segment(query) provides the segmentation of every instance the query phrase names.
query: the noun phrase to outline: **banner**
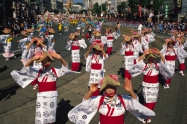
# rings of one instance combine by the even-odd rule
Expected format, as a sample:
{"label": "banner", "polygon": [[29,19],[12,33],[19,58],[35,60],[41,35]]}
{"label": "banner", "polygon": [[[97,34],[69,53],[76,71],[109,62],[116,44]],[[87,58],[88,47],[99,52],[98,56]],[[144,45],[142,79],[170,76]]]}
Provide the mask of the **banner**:
{"label": "banner", "polygon": [[142,17],[142,6],[140,4],[138,7],[138,14],[141,19]]}
{"label": "banner", "polygon": [[165,5],[165,19],[168,19],[168,5]]}

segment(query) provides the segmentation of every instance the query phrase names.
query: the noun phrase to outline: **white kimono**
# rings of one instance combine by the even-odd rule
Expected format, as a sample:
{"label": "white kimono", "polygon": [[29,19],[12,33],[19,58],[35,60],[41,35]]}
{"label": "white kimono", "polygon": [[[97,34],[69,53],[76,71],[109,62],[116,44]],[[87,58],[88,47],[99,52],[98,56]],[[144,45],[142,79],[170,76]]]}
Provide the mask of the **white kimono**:
{"label": "white kimono", "polygon": [[5,34],[7,35],[0,35],[0,43],[5,44],[6,44],[6,41],[9,36],[10,38],[10,34]]}
{"label": "white kimono", "polygon": [[[178,57],[179,61],[182,60],[184,60],[187,56],[187,52],[179,46],[177,47],[171,48],[173,49],[168,49],[166,45],[161,51],[161,52],[166,59],[166,63],[165,63],[167,67],[170,71],[170,72],[172,75],[173,76],[175,72],[175,61]],[[172,57],[172,59],[167,59],[168,57]]]}
{"label": "white kimono", "polygon": [[107,47],[113,47],[114,35],[114,33],[110,33],[112,34],[108,34],[106,35],[107,41]]}
{"label": "white kimono", "polygon": [[140,42],[136,39],[134,39],[133,42],[134,48],[135,46],[134,53],[135,59],[139,58],[139,53],[143,53],[142,46]]}
{"label": "white kimono", "polygon": [[[88,86],[91,86],[91,84],[97,82],[99,83],[102,78],[103,80],[105,70],[104,67],[104,59],[105,61],[108,57],[108,54],[106,58],[104,58],[104,56],[100,54],[100,55],[93,54],[89,54],[87,58],[86,59],[86,68],[85,68],[87,72],[90,72],[90,77],[89,81]],[[102,67],[99,69],[97,69],[98,66]],[[100,85],[98,85],[98,88],[100,88]],[[96,65],[96,68],[93,66]]]}
{"label": "white kimono", "polygon": [[[129,70],[132,65],[133,65],[135,60],[137,56],[135,56],[134,52],[135,54],[135,50],[138,51],[139,54],[139,50],[138,47],[133,45],[132,43],[132,45],[126,44],[120,44],[122,45],[122,49],[120,53],[122,55],[124,55],[124,62],[125,70]],[[131,55],[127,55],[128,52],[129,54],[129,52],[133,53]]]}
{"label": "white kimono", "polygon": [[[38,76],[39,70],[37,70],[34,68],[30,67],[22,68],[23,69],[19,71],[13,70],[11,73],[11,74],[14,80],[23,88],[24,88],[37,78],[38,82],[39,83],[44,82],[48,83],[52,82],[56,82],[57,78],[62,76],[66,73],[73,72],[67,69],[69,68],[63,66],[59,68],[54,68],[54,69],[56,73],[53,72],[51,68],[48,69],[41,72],[40,73],[39,78]],[[54,123],[56,120],[56,116],[57,100],[58,92],[54,90],[51,91],[39,92],[37,94],[36,109],[35,124],[39,124]]]}
{"label": "white kimono", "polygon": [[162,61],[159,63],[152,63],[152,65],[148,64],[150,63],[145,64],[142,59],[142,61],[141,61],[134,65],[129,69],[129,73],[130,73],[132,77],[134,77],[142,73],[143,73],[144,76],[142,84],[143,88],[143,92],[144,100],[146,103],[152,103],[157,102],[157,100],[159,88],[158,76],[159,72],[163,75],[165,79],[171,78],[172,76],[172,75],[166,66]]}
{"label": "white kimono", "polygon": [[149,43],[148,36],[144,36],[141,38],[141,42],[144,50],[148,50],[149,48]]}
{"label": "white kimono", "polygon": [[[141,121],[145,121],[143,120],[149,117],[154,116],[155,116],[155,113],[151,110],[145,107],[139,103],[136,99],[132,99],[131,97],[126,95],[122,95],[122,99],[125,105],[125,108],[122,104],[120,100],[116,94],[112,102],[109,101],[109,98],[105,97],[102,105],[100,106],[99,111],[102,115],[107,115],[108,112],[108,110],[111,115],[109,116],[118,116],[124,114],[126,110],[128,111],[136,117]],[[68,116],[69,120],[76,124],[88,124],[96,113],[98,109],[101,97],[102,96],[98,96],[96,97],[92,97],[92,98],[85,101],[74,107],[68,114]],[[107,105],[108,106],[109,106],[111,109],[108,109]],[[111,110],[114,109],[113,114]]]}

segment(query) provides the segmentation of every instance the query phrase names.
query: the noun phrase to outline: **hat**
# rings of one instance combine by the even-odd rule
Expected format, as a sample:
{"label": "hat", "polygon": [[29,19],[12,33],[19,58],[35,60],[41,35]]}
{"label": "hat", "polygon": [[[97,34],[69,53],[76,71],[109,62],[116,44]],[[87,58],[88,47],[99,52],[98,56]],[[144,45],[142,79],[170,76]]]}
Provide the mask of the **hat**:
{"label": "hat", "polygon": [[1,31],[5,34],[9,34],[11,31],[11,29],[7,28],[3,28],[5,29]]}
{"label": "hat", "polygon": [[171,43],[175,43],[175,41],[171,38],[169,38],[164,41],[167,42],[170,44]]}
{"label": "hat", "polygon": [[93,34],[98,37],[99,36],[101,36],[101,33],[97,31],[96,34]]}
{"label": "hat", "polygon": [[101,86],[100,91],[101,91],[109,84],[115,87],[117,87],[121,86],[120,82],[118,80],[118,76],[116,75],[106,75],[100,82]]}
{"label": "hat", "polygon": [[34,32],[33,29],[30,28],[26,30],[28,31],[26,32],[30,33]]}
{"label": "hat", "polygon": [[132,35],[134,38],[139,38],[140,36],[139,32],[135,31],[134,32],[133,30]]}
{"label": "hat", "polygon": [[92,44],[93,48],[95,48],[97,50],[101,51],[103,49],[104,45],[101,43],[93,42]]}
{"label": "hat", "polygon": [[106,31],[106,32],[110,32],[111,30],[111,28],[107,28]]}
{"label": "hat", "polygon": [[50,61],[54,61],[53,57],[48,53],[48,52],[44,51],[43,52],[44,57],[41,59],[37,61],[37,63],[41,62],[48,58]]}
{"label": "hat", "polygon": [[74,39],[75,38],[75,34],[73,33],[71,33],[69,37],[70,39]]}
{"label": "hat", "polygon": [[49,28],[48,32],[54,34],[55,33],[54,29],[50,28]]}
{"label": "hat", "polygon": [[149,49],[150,53],[145,57],[146,62],[150,57],[155,58],[159,57],[159,56],[156,50],[153,48],[154,49]]}
{"label": "hat", "polygon": [[29,35],[27,31],[23,30],[22,32],[21,30],[21,34],[24,36],[28,36]]}
{"label": "hat", "polygon": [[128,42],[132,41],[132,37],[131,36],[127,36],[127,34],[124,38],[125,42]]}

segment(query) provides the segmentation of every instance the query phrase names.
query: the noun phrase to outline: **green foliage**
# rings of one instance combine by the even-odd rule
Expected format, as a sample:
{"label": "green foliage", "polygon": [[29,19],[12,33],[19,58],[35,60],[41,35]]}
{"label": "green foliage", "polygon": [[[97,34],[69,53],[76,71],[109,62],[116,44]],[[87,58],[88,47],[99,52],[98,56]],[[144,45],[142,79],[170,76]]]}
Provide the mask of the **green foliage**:
{"label": "green foliage", "polygon": [[119,14],[124,13],[125,8],[127,7],[126,2],[121,2],[121,4],[117,6],[117,10]]}
{"label": "green foliage", "polygon": [[146,7],[150,4],[150,0],[140,0],[140,6],[141,4],[143,8],[145,6]]}
{"label": "green foliage", "polygon": [[105,11],[106,13],[107,9],[107,5],[104,3],[101,5],[100,5],[96,2],[94,5],[92,11],[91,9],[92,13],[94,13],[98,15],[102,14],[101,13],[101,7],[102,5],[102,11]]}
{"label": "green foliage", "polygon": [[153,8],[154,8],[158,10],[163,4],[164,6],[164,0],[154,0],[153,4]]}
{"label": "green foliage", "polygon": [[133,13],[137,11],[137,6],[140,5],[140,0],[128,0],[128,4],[129,2],[128,6],[132,9],[131,10]]}

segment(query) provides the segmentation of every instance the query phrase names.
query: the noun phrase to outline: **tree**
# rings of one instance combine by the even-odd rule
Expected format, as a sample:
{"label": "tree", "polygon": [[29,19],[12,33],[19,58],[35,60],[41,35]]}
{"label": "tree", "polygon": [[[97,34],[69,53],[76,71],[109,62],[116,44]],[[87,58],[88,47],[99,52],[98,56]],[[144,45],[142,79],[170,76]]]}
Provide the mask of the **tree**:
{"label": "tree", "polygon": [[140,1],[138,0],[128,0],[128,4],[129,2],[128,6],[130,7],[132,12],[135,13],[133,12],[137,12],[137,7],[140,3]]}
{"label": "tree", "polygon": [[117,6],[117,10],[119,14],[125,13],[124,12],[125,8],[127,7],[126,2],[121,2],[121,4]]}
{"label": "tree", "polygon": [[140,0],[140,5],[142,5],[142,7],[146,7],[150,4],[150,0]]}
{"label": "tree", "polygon": [[162,5],[164,5],[164,0],[154,0],[153,4],[153,8],[154,8],[158,10],[159,10]]}

